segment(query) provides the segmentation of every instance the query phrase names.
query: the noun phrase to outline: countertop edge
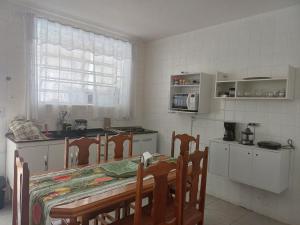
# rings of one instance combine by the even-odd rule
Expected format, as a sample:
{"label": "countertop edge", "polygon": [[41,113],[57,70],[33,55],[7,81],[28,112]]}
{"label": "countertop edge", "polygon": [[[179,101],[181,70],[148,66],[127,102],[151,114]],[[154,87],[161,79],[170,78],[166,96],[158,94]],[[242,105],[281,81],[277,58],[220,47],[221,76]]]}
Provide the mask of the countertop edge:
{"label": "countertop edge", "polygon": [[[46,139],[28,140],[15,140],[12,133],[6,133],[5,136],[8,139],[13,142],[17,144],[22,144],[26,143],[39,142],[52,141],[56,141],[65,140],[65,138],[50,138]],[[150,130],[146,130],[148,131],[137,133],[133,133],[133,135],[140,135],[149,134],[158,133],[158,131]],[[81,137],[72,137],[69,139],[76,139]],[[92,138],[97,136],[89,136],[89,138]],[[100,135],[102,137],[106,135]],[[126,133],[125,131],[124,133]],[[128,132],[127,134],[129,134]]]}

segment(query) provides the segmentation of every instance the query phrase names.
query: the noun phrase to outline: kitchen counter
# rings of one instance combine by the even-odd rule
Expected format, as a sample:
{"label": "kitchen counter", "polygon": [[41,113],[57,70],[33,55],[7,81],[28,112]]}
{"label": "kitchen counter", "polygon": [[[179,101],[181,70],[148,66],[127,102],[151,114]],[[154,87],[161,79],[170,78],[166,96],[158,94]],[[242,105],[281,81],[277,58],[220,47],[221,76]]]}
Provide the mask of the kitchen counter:
{"label": "kitchen counter", "polygon": [[[68,132],[70,133],[60,133],[55,131],[49,132],[49,138],[44,140],[34,140],[16,141],[13,135],[7,134],[6,144],[7,142],[6,157],[6,175],[8,179],[8,183],[12,188],[14,172],[14,158],[15,150],[18,150],[20,155],[27,162],[31,173],[39,173],[43,171],[48,171],[60,170],[64,168],[65,140],[64,142],[65,137],[69,137],[71,139],[75,139],[83,136],[90,137],[96,137],[98,134],[101,135],[101,158],[105,148],[105,134],[112,135],[123,133],[133,133],[133,138],[132,149],[133,155],[140,155],[147,151],[153,154],[157,151],[157,140],[158,132],[156,131],[145,129],[141,127],[113,127],[112,129],[106,130],[100,128],[96,129],[89,129],[84,133]],[[97,162],[97,145],[94,144],[89,147],[89,163],[93,164]],[[115,145],[111,142],[108,146],[108,158],[112,159]],[[70,151],[70,155],[77,153],[77,147],[71,147]],[[128,146],[126,142],[124,154],[127,154]],[[69,163],[72,163],[71,157],[69,157]]]}
{"label": "kitchen counter", "polygon": [[250,145],[243,145],[235,141],[225,141],[221,139],[214,139],[210,141],[209,162],[209,173],[227,178],[232,181],[244,184],[274,193],[279,194],[289,187],[290,154],[292,150],[283,148],[276,150],[261,148],[256,145],[248,146]]}
{"label": "kitchen counter", "polygon": [[232,145],[242,146],[242,147],[251,149],[256,148],[263,150],[276,152],[281,151],[289,151],[292,149],[286,148],[281,148],[276,150],[272,149],[264,148],[260,147],[256,144],[252,145],[244,145],[240,143],[237,141],[226,141],[222,139],[224,138],[214,138],[216,139],[211,139],[210,141],[222,143],[226,143]]}
{"label": "kitchen counter", "polygon": [[47,138],[43,139],[29,140],[16,140],[13,134],[11,133],[7,133],[6,136],[8,139],[15,143],[21,143],[38,142],[49,141],[64,140],[66,137],[74,139],[82,137],[95,137],[98,135],[103,136],[107,135],[106,134],[110,136],[120,134],[122,133],[127,134],[131,133],[135,135],[158,133],[158,131],[150,130],[140,127],[113,127],[109,129],[97,128],[92,129],[88,129],[85,131],[76,131],[74,130],[66,132],[53,131],[49,131],[47,135],[46,134]]}

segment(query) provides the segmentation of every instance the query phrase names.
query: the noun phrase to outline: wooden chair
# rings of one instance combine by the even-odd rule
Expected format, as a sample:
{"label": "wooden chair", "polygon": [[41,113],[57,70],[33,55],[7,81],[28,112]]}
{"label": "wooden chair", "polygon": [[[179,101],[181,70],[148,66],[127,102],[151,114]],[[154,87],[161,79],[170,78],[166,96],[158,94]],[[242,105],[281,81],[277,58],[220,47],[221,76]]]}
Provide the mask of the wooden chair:
{"label": "wooden chair", "polygon": [[74,146],[78,147],[78,157],[76,157],[76,164],[77,166],[90,164],[89,163],[89,149],[92,144],[96,144],[97,146],[97,161],[98,165],[100,163],[101,145],[101,139],[99,135],[98,135],[96,139],[94,139],[83,137],[70,142],[68,137],[65,140],[65,157],[64,168],[67,169],[69,168],[69,157],[70,147]]}
{"label": "wooden chair", "polygon": [[[98,135],[96,139],[89,138],[83,137],[75,140],[70,143],[68,138],[65,139],[65,169],[69,169],[69,159],[70,147],[74,146],[78,147],[78,157],[76,157],[76,165],[79,166],[84,165],[88,165],[89,163],[89,153],[90,147],[93,143],[97,145],[97,161],[98,165],[100,163],[101,145],[101,139],[99,135]],[[98,219],[99,219],[102,224],[107,224],[106,218],[107,218],[111,221],[115,221],[120,219],[120,209],[119,205],[117,205],[102,210],[89,215],[85,215],[84,217],[80,218],[81,219],[83,224],[88,224],[90,220],[92,220],[94,224],[98,224]],[[109,213],[115,211],[115,217],[109,215]],[[100,216],[100,220],[99,218],[99,214]]]}
{"label": "wooden chair", "polygon": [[[29,202],[30,197],[29,196],[29,181],[30,173],[28,167],[28,163],[24,162],[23,158],[19,156],[19,153],[16,149],[14,159],[14,177],[13,200],[13,212],[12,225],[29,225],[29,215],[30,211]],[[76,221],[67,219],[54,219],[50,221],[52,225],[77,225]]]}
{"label": "wooden chair", "polygon": [[23,158],[19,157],[19,155],[18,151],[15,151],[14,170],[14,178],[13,199],[13,213],[12,224],[15,225],[29,225],[29,175],[30,175],[27,163],[23,161]]}
{"label": "wooden chair", "polygon": [[[179,155],[183,156],[183,157],[185,161],[188,159],[190,147],[190,143],[194,143],[196,144],[195,148],[196,150],[199,149],[200,141],[200,135],[198,135],[195,137],[191,136],[187,134],[179,134],[175,135],[175,131],[173,131],[172,134],[171,156],[172,157],[174,157],[175,151],[175,141],[178,140],[180,141],[180,151]],[[175,188],[177,188],[173,185],[171,185],[170,188],[170,194],[173,195],[174,195],[176,191]],[[188,179],[187,190],[189,190],[190,186],[190,178],[186,178]]]}
{"label": "wooden chair", "polygon": [[[143,163],[139,163],[137,174],[137,188],[135,204],[135,214],[124,218],[111,225],[167,225],[177,225],[179,220],[183,220],[179,217],[182,215],[183,210],[182,210],[179,202],[183,200],[183,198],[179,196],[181,192],[176,192],[176,204],[170,201],[168,197],[168,176],[172,170],[177,169],[176,178],[177,190],[181,190],[182,185],[181,185],[179,176],[181,163],[177,163],[177,165],[174,163],[163,161],[159,161],[158,163],[145,168]],[[144,178],[150,175],[153,176],[154,181],[153,200],[152,204],[142,208],[142,202],[144,195]],[[167,209],[172,204],[172,210],[175,209],[175,213],[171,215]],[[178,162],[183,159],[180,156],[177,161]]]}
{"label": "wooden chair", "polygon": [[[112,136],[113,137],[108,137],[108,135],[105,135],[106,142],[105,143],[104,160],[108,162],[109,149],[109,145],[111,142],[114,143],[114,152],[113,159],[116,160],[122,160],[124,157],[124,144],[127,140],[129,142],[128,149],[128,157],[132,157],[132,152],[133,136],[131,132],[129,135],[125,134],[120,134]],[[106,219],[110,219],[108,220],[113,221],[119,220],[121,215],[120,214],[121,208],[123,208],[123,217],[127,216],[129,214],[130,208],[130,202],[124,202],[124,203],[120,205],[115,208],[116,218],[112,218],[109,214],[106,213],[101,215],[100,220],[102,224],[106,224]]]}
{"label": "wooden chair", "polygon": [[[178,224],[189,225],[195,225],[193,224],[204,225],[204,214],[206,191],[207,170],[208,156],[208,147],[206,147],[204,151],[200,151],[196,149],[196,151],[189,155],[188,162],[191,162],[192,166],[191,173],[190,178],[191,176],[190,184],[188,184],[187,179],[187,174],[186,172],[188,167],[188,163],[183,162],[182,170],[182,187],[181,189],[184,197],[186,193],[187,185],[190,185],[189,192],[189,200],[185,204],[183,210],[183,214],[182,221]],[[199,178],[201,175],[201,185],[199,190]]]}
{"label": "wooden chair", "polygon": [[171,152],[171,157],[174,157],[175,151],[175,142],[177,139],[180,140],[180,154],[183,155],[185,151],[189,152],[190,147],[190,143],[194,143],[193,142],[196,144],[195,149],[199,149],[200,139],[200,135],[197,135],[196,138],[187,134],[179,134],[175,135],[175,131],[173,131],[172,134]]}
{"label": "wooden chair", "polygon": [[109,144],[112,142],[113,142],[115,146],[114,149],[114,154],[113,158],[116,160],[120,160],[123,159],[124,151],[124,145],[125,141],[129,141],[128,156],[128,157],[132,157],[132,152],[133,136],[131,132],[129,135],[125,134],[120,134],[113,136],[109,138],[107,134],[106,137],[106,139],[104,156],[104,160],[107,161],[108,159]]}

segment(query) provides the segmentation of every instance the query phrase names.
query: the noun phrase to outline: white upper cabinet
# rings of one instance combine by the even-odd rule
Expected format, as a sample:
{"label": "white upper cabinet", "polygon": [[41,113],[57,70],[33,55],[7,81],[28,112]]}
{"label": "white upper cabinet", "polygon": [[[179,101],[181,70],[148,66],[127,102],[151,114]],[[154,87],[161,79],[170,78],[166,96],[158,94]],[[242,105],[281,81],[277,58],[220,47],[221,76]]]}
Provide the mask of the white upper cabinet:
{"label": "white upper cabinet", "polygon": [[257,75],[242,79],[234,79],[237,77],[232,77],[231,75],[220,72],[217,73],[216,77],[215,88],[215,92],[214,97],[217,98],[246,100],[249,99],[285,100],[290,100],[294,98],[294,88],[295,82],[296,68],[289,66],[287,71],[285,75],[279,76],[259,76]]}

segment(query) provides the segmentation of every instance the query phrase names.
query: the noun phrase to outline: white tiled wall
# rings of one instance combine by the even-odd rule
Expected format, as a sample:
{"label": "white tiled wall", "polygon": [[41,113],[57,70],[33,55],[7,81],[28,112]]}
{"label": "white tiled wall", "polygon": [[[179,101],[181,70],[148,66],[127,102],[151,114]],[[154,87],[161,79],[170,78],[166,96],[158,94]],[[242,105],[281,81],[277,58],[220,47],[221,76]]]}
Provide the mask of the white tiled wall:
{"label": "white tiled wall", "polygon": [[[144,94],[145,116],[144,125],[149,128],[158,129],[159,133],[159,150],[163,153],[170,153],[171,132],[174,130],[179,133],[184,132],[190,133],[192,127],[193,134],[200,134],[202,146],[208,145],[210,139],[223,136],[223,121],[228,120],[245,123],[250,122],[257,122],[261,124],[257,131],[257,139],[269,139],[285,143],[287,138],[292,138],[297,148],[292,154],[290,185],[289,190],[280,195],[274,194],[228,181],[220,177],[209,175],[208,182],[208,192],[261,213],[291,224],[300,224],[300,106],[299,91],[297,91],[297,98],[293,101],[235,101],[213,100],[211,113],[198,116],[192,120],[189,115],[172,114],[168,113],[169,76],[183,71],[192,72],[206,72],[214,74],[218,71],[229,73],[237,77],[270,75],[275,76],[287,74],[288,64],[300,67],[300,5],[292,7],[203,29],[171,37],[148,43],[146,47],[146,64]],[[300,89],[300,75],[298,71],[296,89]]]}

